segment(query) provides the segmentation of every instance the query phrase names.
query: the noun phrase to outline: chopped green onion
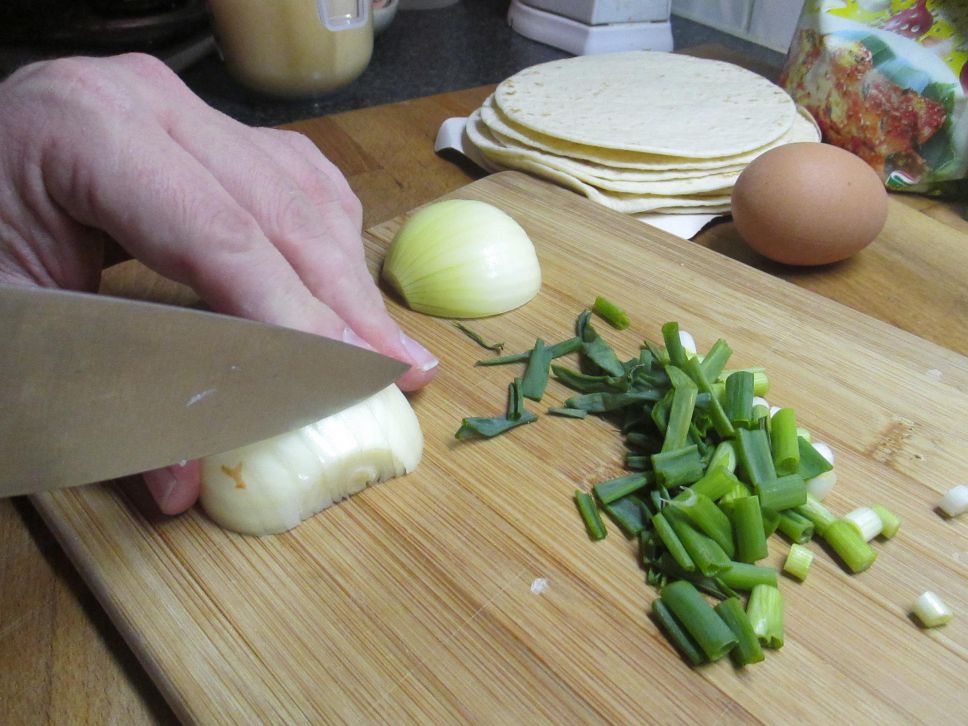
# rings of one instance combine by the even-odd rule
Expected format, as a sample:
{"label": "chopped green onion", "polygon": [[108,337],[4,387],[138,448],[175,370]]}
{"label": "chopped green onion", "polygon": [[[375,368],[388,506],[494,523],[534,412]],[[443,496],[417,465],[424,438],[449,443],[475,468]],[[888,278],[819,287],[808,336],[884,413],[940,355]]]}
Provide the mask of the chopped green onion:
{"label": "chopped green onion", "polygon": [[678,368],[683,368],[688,357],[688,353],[683,346],[679,333],[679,325],[675,322],[667,322],[661,328],[663,340],[670,362]]}
{"label": "chopped green onion", "polygon": [[732,374],[742,371],[752,372],[754,385],[753,388],[754,396],[759,397],[765,396],[769,391],[769,380],[765,368],[761,367],[751,367],[739,369],[726,369],[720,374],[719,379],[724,381]]}
{"label": "chopped green onion", "polygon": [[580,393],[618,393],[628,391],[629,387],[627,377],[618,377],[607,375],[592,375],[579,372],[565,366],[552,364],[550,368],[555,377],[569,388]]}
{"label": "chopped green onion", "polygon": [[767,557],[768,551],[760,501],[756,496],[748,496],[735,499],[731,502],[731,515],[734,532],[736,539],[736,559],[741,562],[752,563]]}
{"label": "chopped green onion", "polygon": [[893,538],[899,530],[901,525],[901,520],[892,512],[881,505],[874,504],[871,508],[876,512],[882,523],[882,527],[881,536],[887,539]]}
{"label": "chopped green onion", "polygon": [[709,382],[713,382],[717,381],[721,375],[729,358],[732,354],[732,349],[724,339],[717,339],[701,362],[701,366],[703,374]]}
{"label": "chopped green onion", "polygon": [[695,407],[698,390],[696,386],[687,375],[674,366],[669,366],[667,370],[673,385],[672,397],[666,427],[662,451],[668,451],[681,448],[686,445]]}
{"label": "chopped green onion", "polygon": [[581,350],[584,355],[604,372],[614,376],[622,376],[626,373],[624,367],[612,348],[602,339],[589,320],[591,312],[586,310],[579,318],[577,325],[577,330],[582,342]]}
{"label": "chopped green onion", "polygon": [[735,489],[737,485],[745,487],[729,470],[722,466],[714,466],[710,464],[707,468],[705,474],[698,480],[690,485],[689,489],[695,493],[704,495],[715,502]]}
{"label": "chopped green onion", "polygon": [[864,539],[854,524],[844,519],[839,519],[827,525],[821,535],[824,539],[837,554],[850,571],[856,574],[865,570],[871,566],[877,557],[876,553]]}
{"label": "chopped green onion", "polygon": [[734,428],[728,418],[703,371],[699,362],[694,356],[686,360],[683,369],[693,380],[701,392],[709,394],[709,414],[714,427],[719,435],[724,438],[728,438],[734,435]]}
{"label": "chopped green onion", "polygon": [[719,500],[719,505],[729,514],[733,502],[737,499],[743,497],[751,496],[752,493],[747,485],[737,478],[733,483],[732,488],[723,495]]}
{"label": "chopped green onion", "polygon": [[506,417],[511,420],[516,421],[520,419],[525,412],[524,399],[522,392],[521,379],[515,377],[508,387],[508,391],[506,411]]}
{"label": "chopped green onion", "polygon": [[806,501],[807,492],[805,482],[796,473],[773,479],[759,482],[755,488],[764,509],[772,509],[778,512],[787,509],[803,505]]}
{"label": "chopped green onion", "polygon": [[682,569],[688,572],[693,572],[697,567],[670,523],[660,511],[654,515],[651,520],[656,533],[668,552]]}
{"label": "chopped green onion", "polygon": [[518,419],[511,419],[505,416],[488,418],[474,417],[464,418],[460,427],[454,437],[461,440],[477,437],[482,438],[491,438],[518,426],[531,423],[539,418],[530,411],[523,411]]}
{"label": "chopped green onion", "polygon": [[704,468],[696,445],[691,445],[678,449],[662,452],[652,455],[651,459],[657,482],[668,488],[691,484],[699,480],[704,475]]}
{"label": "chopped green onion", "polygon": [[784,640],[784,608],[782,595],[777,587],[766,585],[756,585],[751,592],[746,611],[753,629],[762,645],[767,648],[776,649],[782,647]]}
{"label": "chopped green onion", "polygon": [[728,440],[724,440],[717,445],[707,467],[711,470],[720,467],[724,468],[731,473],[735,473],[737,462],[737,458],[735,448],[732,441]]}
{"label": "chopped green onion", "polygon": [[764,525],[764,533],[767,538],[771,536],[778,528],[780,519],[780,513],[773,509],[764,507],[762,509],[762,514]]}
{"label": "chopped green onion", "polygon": [[603,508],[609,516],[627,537],[633,537],[637,535],[643,530],[650,515],[647,509],[644,509],[644,503],[635,496],[626,496],[603,504]]}
{"label": "chopped green onion", "polygon": [[[670,366],[669,370],[671,379],[674,385],[672,398],[662,451],[680,449],[686,445],[695,407],[698,390],[694,383],[686,375],[681,373],[677,368]],[[673,371],[680,374],[680,379],[672,375]]]}
{"label": "chopped green onion", "polygon": [[913,612],[925,627],[929,628],[938,627],[947,623],[953,618],[953,612],[941,599],[938,595],[931,591],[926,591],[919,596],[913,605]]}
{"label": "chopped green onion", "polygon": [[806,547],[800,544],[794,543],[791,547],[783,567],[784,571],[801,581],[805,580],[814,557],[814,553]]}
{"label": "chopped green onion", "polygon": [[680,580],[662,587],[660,598],[699,646],[708,659],[715,661],[726,655],[738,642],[737,638],[726,624],[692,584],[684,580]]}
{"label": "chopped green onion", "polygon": [[837,520],[836,516],[831,513],[824,505],[809,493],[804,504],[795,508],[795,512],[813,522],[816,534],[823,537],[826,529],[831,524]]}
{"label": "chopped green onion", "polygon": [[774,467],[767,433],[761,429],[745,429],[741,428],[736,430],[736,437],[735,442],[738,461],[747,481],[755,487],[759,487],[764,482],[776,480],[776,472]]}
{"label": "chopped green onion", "polygon": [[532,400],[540,401],[546,388],[549,374],[549,367],[551,358],[542,339],[538,338],[530,354],[521,385],[522,395]]}
{"label": "chopped green onion", "polygon": [[731,566],[731,561],[729,557],[716,541],[694,528],[683,514],[668,506],[664,511],[664,516],[671,526],[682,545],[688,553],[691,559],[702,574],[708,576],[716,576]]}
{"label": "chopped green onion", "polygon": [[799,466],[797,473],[805,480],[809,480],[833,469],[829,461],[806,439],[802,436],[798,436],[797,441],[799,460]]}
{"label": "chopped green onion", "polygon": [[462,332],[483,348],[497,352],[501,352],[503,349],[505,344],[503,342],[490,344],[485,341],[482,336],[469,328],[460,322],[455,322],[454,325]]}
{"label": "chopped green onion", "polygon": [[797,474],[800,467],[799,440],[797,434],[795,410],[791,408],[781,408],[771,417],[770,434],[770,440],[775,470],[779,477]]}
{"label": "chopped green onion", "polygon": [[880,534],[883,528],[883,524],[879,516],[875,510],[869,507],[859,507],[844,515],[843,519],[852,523],[866,542],[868,542]]}
{"label": "chopped green onion", "polygon": [[739,371],[726,378],[725,385],[725,397],[724,410],[734,426],[747,428],[752,424],[753,374],[748,371]]}
{"label": "chopped green onion", "polygon": [[749,591],[757,585],[769,585],[776,586],[778,581],[777,572],[774,568],[742,562],[733,561],[730,568],[720,573],[717,577],[727,586],[736,590]]}
{"label": "chopped green onion", "polygon": [[[508,364],[527,361],[531,354],[531,350],[494,358],[479,360],[475,362],[475,366],[491,366]],[[554,359],[570,353],[578,351],[581,347],[581,339],[578,337],[574,337],[555,344],[547,348],[551,358]]]}
{"label": "chopped green onion", "polygon": [[603,539],[608,535],[594,499],[590,494],[581,490],[576,490],[574,497],[576,504],[590,538],[595,541]]}
{"label": "chopped green onion", "polygon": [[604,505],[626,496],[646,486],[649,482],[648,476],[641,473],[634,473],[604,481],[594,485],[593,489],[599,501]]}
{"label": "chopped green onion", "polygon": [[580,419],[586,418],[588,412],[582,409],[578,409],[565,407],[549,407],[546,412],[550,415],[554,415],[564,417]]}
{"label": "chopped green onion", "polygon": [[626,468],[635,471],[651,471],[651,458],[647,455],[640,455],[627,452],[625,456],[625,464]]}
{"label": "chopped green onion", "polygon": [[722,581],[720,577],[705,576],[698,572],[689,572],[682,570],[668,552],[663,552],[653,566],[667,578],[663,584],[677,580],[688,580],[699,590],[720,600],[736,596],[736,592]]}
{"label": "chopped green onion", "polygon": [[691,665],[696,666],[703,664],[708,660],[705,654],[698,644],[668,608],[661,598],[656,598],[651,605],[654,617],[673,645]]}
{"label": "chopped green onion", "polygon": [[653,528],[645,527],[639,534],[639,538],[640,560],[642,565],[649,568],[657,562],[661,555],[668,555],[668,552],[663,552],[663,545],[653,525]]}
{"label": "chopped green onion", "polygon": [[750,428],[761,428],[764,430],[768,429],[770,417],[770,410],[768,405],[757,403],[755,398],[754,400],[753,411],[752,415],[753,423]]}
{"label": "chopped green onion", "polygon": [[690,489],[686,489],[671,501],[669,506],[685,516],[694,527],[717,543],[730,558],[734,553],[734,546],[732,536],[732,529],[729,519],[723,512],[711,499]]}
{"label": "chopped green onion", "polygon": [[595,300],[592,310],[615,328],[621,330],[626,329],[630,326],[630,321],[626,312],[613,303],[602,296],[598,296]]}
{"label": "chopped green onion", "polygon": [[730,653],[732,659],[737,666],[742,666],[763,661],[764,655],[758,638],[746,613],[743,608],[739,598],[732,597],[722,601],[715,606],[714,610],[726,624],[733,633],[737,640],[737,645]]}
{"label": "chopped green onion", "polygon": [[653,389],[643,391],[632,391],[625,393],[590,393],[568,398],[565,402],[566,407],[582,409],[590,413],[601,413],[618,410],[630,405],[657,401],[659,397]]}
{"label": "chopped green onion", "polygon": [[813,537],[815,527],[812,521],[797,513],[794,509],[779,512],[779,517],[778,530],[794,543],[799,544],[803,544],[811,540]]}

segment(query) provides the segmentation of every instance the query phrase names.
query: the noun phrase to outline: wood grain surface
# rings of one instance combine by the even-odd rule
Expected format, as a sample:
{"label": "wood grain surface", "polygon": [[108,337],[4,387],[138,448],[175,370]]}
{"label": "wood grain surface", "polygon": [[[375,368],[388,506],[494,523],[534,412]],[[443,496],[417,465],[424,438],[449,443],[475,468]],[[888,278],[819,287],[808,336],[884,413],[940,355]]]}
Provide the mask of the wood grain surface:
{"label": "wood grain surface", "polygon": [[[735,261],[649,228],[520,174],[491,175],[456,194],[497,204],[521,222],[536,244],[545,279],[539,297],[517,311],[474,323],[479,332],[516,350],[570,335],[575,315],[602,291],[628,310],[634,327],[621,333],[598,326],[617,349],[630,354],[666,320],[678,320],[704,348],[723,335],[736,350],[733,365],[765,364],[772,378],[772,401],[796,407],[800,421],[836,450],[840,483],[827,502],[837,513],[877,501],[897,512],[905,523],[897,539],[876,545],[880,559],[869,572],[849,577],[822,548],[806,583],[781,582],[787,608],[786,645],[762,664],[738,672],[726,662],[691,670],[671,650],[646,613],[653,594],[635,563],[635,547],[616,532],[597,545],[586,538],[570,494],[620,470],[620,443],[613,429],[599,420],[577,421],[548,417],[491,442],[457,443],[452,436],[462,416],[499,413],[513,369],[473,367],[483,351],[446,321],[412,313],[391,301],[391,311],[411,334],[427,342],[442,358],[439,380],[412,399],[426,437],[425,461],[410,476],[374,487],[281,536],[258,539],[223,532],[198,512],[158,521],[129,485],[99,485],[36,496],[34,502],[180,719],[189,723],[394,723],[793,722],[956,722],[968,652],[968,619],[961,617],[939,631],[923,631],[908,618],[910,603],[925,588],[938,591],[957,612],[968,612],[968,528],[933,511],[936,500],[962,474],[960,443],[968,437],[968,359]],[[367,252],[374,272],[400,220],[392,220],[367,234]],[[536,411],[560,402],[569,392],[554,384]],[[773,538],[771,561],[779,564],[787,546]]]}
{"label": "wood grain surface", "polygon": [[[0,681],[0,720],[9,724],[153,724],[174,722],[173,714],[106,613],[30,503],[20,498],[0,501],[0,660],[4,664]],[[888,225],[873,245],[851,261],[829,268],[798,270],[771,265],[746,249],[729,221],[717,223],[700,234],[693,243],[714,250],[958,352],[968,356],[968,224],[963,218],[966,205],[917,196],[893,195]],[[481,177],[481,172],[472,166],[433,154],[433,139],[441,123],[450,116],[467,116],[494,88],[486,86],[305,121],[288,126],[310,137],[340,168],[363,203],[365,227],[373,226]],[[194,293],[127,264],[106,271],[104,288],[110,292],[186,304],[195,301]],[[719,46],[688,50],[696,55],[729,60],[750,66],[742,56],[730,56]]]}

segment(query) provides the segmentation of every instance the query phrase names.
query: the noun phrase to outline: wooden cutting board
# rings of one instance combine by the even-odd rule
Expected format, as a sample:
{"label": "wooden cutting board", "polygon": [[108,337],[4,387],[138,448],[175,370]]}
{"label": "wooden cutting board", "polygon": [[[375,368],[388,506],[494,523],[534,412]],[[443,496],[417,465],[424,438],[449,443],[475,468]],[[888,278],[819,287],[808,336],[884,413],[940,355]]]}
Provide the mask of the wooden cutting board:
{"label": "wooden cutting board", "polygon": [[[282,536],[251,539],[222,531],[197,510],[173,519],[158,518],[131,482],[58,491],[33,500],[178,715],[188,723],[579,723],[626,722],[896,723],[961,721],[968,707],[964,688],[968,649],[968,520],[946,520],[933,509],[944,490],[966,479],[964,460],[968,429],[968,359],[716,254],[517,173],[502,173],[474,183],[451,196],[485,200],[507,210],[534,239],[545,277],[538,297],[517,311],[471,324],[487,339],[504,341],[508,351],[526,350],[538,335],[551,342],[571,336],[576,315],[602,293],[626,309],[634,322],[627,332],[596,326],[620,353],[632,355],[643,338],[659,339],[661,323],[676,319],[704,350],[721,335],[735,350],[730,366],[765,364],[771,377],[771,402],[796,407],[799,421],[835,449],[839,484],[826,502],[837,513],[881,502],[905,521],[896,539],[874,544],[880,556],[870,571],[851,577],[820,547],[806,583],[780,578],[787,612],[785,647],[741,672],[725,661],[693,670],[682,662],[647,615],[654,594],[636,563],[636,548],[614,529],[602,543],[589,542],[571,500],[574,490],[619,473],[622,448],[614,430],[596,418],[578,421],[547,416],[490,442],[458,442],[452,437],[463,416],[501,414],[509,381],[520,367],[473,367],[474,360],[489,355],[447,322],[389,305],[404,328],[435,351],[442,361],[439,379],[412,399],[426,438],[424,460],[414,474],[368,490]],[[908,614],[914,598],[929,588],[940,594],[959,616],[941,630],[921,630]],[[401,220],[392,220],[367,233],[367,251],[374,271]],[[569,394],[553,381],[536,414]],[[770,562],[780,564],[789,545],[774,536]]]}

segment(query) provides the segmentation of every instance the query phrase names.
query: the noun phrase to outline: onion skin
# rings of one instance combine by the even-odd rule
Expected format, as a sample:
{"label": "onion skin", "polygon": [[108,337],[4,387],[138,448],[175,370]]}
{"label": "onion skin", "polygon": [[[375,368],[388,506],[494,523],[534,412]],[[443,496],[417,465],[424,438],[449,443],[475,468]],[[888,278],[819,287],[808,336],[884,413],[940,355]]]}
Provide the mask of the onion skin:
{"label": "onion skin", "polygon": [[407,306],[418,312],[445,318],[479,318],[500,314],[525,304],[537,294],[541,284],[541,272],[534,246],[524,229],[510,216],[493,205],[473,200],[448,200],[423,207],[406,220],[394,238],[384,262],[382,273],[384,281],[402,297]]}

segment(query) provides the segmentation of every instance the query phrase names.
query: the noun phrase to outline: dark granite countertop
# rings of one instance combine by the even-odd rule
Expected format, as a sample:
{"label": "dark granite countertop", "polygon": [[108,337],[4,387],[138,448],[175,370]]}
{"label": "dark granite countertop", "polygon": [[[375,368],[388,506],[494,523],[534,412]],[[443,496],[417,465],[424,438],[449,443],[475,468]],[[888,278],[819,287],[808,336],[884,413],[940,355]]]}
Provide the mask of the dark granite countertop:
{"label": "dark granite countertop", "polygon": [[[206,33],[191,39],[184,49],[148,49],[163,57],[202,55],[182,64],[180,75],[191,88],[212,106],[241,121],[253,125],[276,125],[296,120],[498,82],[527,66],[570,56],[564,51],[528,39],[512,31],[506,22],[508,0],[463,0],[450,6],[432,10],[399,10],[388,28],[376,37],[370,65],[358,79],[339,91],[315,99],[289,100],[260,96],[244,88],[230,77]],[[680,49],[714,42],[738,51],[767,68],[775,68],[778,75],[783,59],[780,54],[688,20],[672,16],[674,48]],[[68,53],[65,48],[0,45],[0,77],[30,60]],[[103,49],[73,46],[72,53],[104,53]]]}

